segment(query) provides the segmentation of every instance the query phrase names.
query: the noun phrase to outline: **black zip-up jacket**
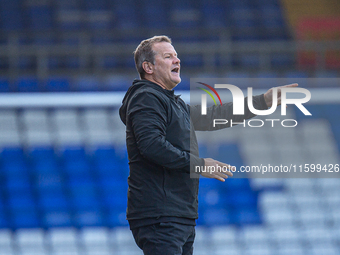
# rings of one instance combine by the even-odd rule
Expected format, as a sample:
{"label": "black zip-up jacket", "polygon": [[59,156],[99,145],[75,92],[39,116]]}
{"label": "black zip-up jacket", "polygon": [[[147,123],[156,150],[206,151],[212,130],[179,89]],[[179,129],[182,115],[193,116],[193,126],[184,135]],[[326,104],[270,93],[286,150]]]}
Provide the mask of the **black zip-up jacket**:
{"label": "black zip-up jacket", "polygon": [[[201,117],[201,106],[188,106],[179,96],[174,95],[174,91],[165,90],[155,83],[145,80],[135,80],[125,95],[119,113],[121,119],[126,126],[126,141],[129,161],[130,173],[128,180],[128,199],[127,218],[130,223],[139,219],[156,219],[167,218],[190,219],[194,221],[198,216],[198,192],[199,178],[190,178],[190,160],[193,165],[205,166],[203,158],[199,158],[198,145],[194,130],[217,130],[212,125],[212,119],[218,118],[231,119],[237,123],[254,116],[249,110],[245,101],[245,115],[232,116],[232,103],[228,103],[221,106],[215,106],[207,108],[207,115]],[[253,97],[253,104],[256,109],[267,109],[263,95]],[[218,125],[225,127],[227,125]]]}

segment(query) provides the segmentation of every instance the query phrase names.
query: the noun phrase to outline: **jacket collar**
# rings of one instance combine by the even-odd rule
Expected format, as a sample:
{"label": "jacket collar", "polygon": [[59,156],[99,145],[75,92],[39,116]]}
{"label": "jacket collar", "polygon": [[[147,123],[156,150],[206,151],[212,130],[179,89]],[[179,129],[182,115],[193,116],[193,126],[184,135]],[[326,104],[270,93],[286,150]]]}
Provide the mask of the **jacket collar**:
{"label": "jacket collar", "polygon": [[133,83],[133,84],[137,83],[142,82],[148,85],[161,92],[162,92],[168,96],[177,100],[180,96],[181,95],[176,95],[174,94],[174,90],[170,90],[164,89],[159,85],[155,83],[148,80],[142,79],[144,80],[135,79]]}

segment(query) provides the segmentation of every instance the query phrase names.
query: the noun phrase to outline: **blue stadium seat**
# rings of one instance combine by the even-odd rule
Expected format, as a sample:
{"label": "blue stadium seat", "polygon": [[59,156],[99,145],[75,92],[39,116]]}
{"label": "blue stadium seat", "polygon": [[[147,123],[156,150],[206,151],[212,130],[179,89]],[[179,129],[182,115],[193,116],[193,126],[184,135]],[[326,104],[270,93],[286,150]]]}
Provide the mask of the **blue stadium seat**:
{"label": "blue stadium seat", "polygon": [[194,29],[198,28],[201,23],[201,17],[199,9],[195,6],[191,4],[190,3],[189,5],[187,1],[181,1],[180,0],[181,4],[174,3],[174,1],[171,1],[172,6],[169,8],[170,16],[170,23],[172,27],[184,29]]}
{"label": "blue stadium seat", "polygon": [[71,0],[73,1],[67,0],[58,0],[60,1],[56,2],[56,8],[62,10],[73,10],[80,9],[81,7],[80,5],[82,2],[75,0],[77,1]]}
{"label": "blue stadium seat", "polygon": [[0,92],[10,92],[10,85],[9,80],[5,77],[0,77]]}
{"label": "blue stadium seat", "polygon": [[128,68],[134,70],[135,70],[135,64],[134,60],[132,56],[128,56],[128,57],[123,56],[119,58],[118,59],[118,65],[119,67],[124,69]]}
{"label": "blue stadium seat", "polygon": [[80,227],[93,226],[103,226],[104,222],[102,214],[100,211],[91,209],[93,210],[91,210],[81,211],[76,213],[74,217],[74,221],[76,226]]}
{"label": "blue stadium seat", "polygon": [[81,29],[83,26],[82,19],[83,21],[82,14],[82,13],[80,9],[59,9],[61,10],[57,10],[58,19],[56,20],[58,21],[57,26],[62,30],[69,31],[73,31]]}
{"label": "blue stadium seat", "polygon": [[6,10],[6,11],[11,9],[20,8],[21,2],[21,0],[1,0],[0,3],[0,5],[1,9]]}
{"label": "blue stadium seat", "polygon": [[[322,117],[327,118],[330,123],[333,124],[333,123],[336,124],[340,123],[340,104],[335,104],[335,103],[333,104],[326,104],[322,105],[323,112]],[[340,133],[340,130],[339,131]]]}
{"label": "blue stadium seat", "polygon": [[256,80],[255,79],[256,83],[253,87],[256,88],[271,88],[280,85],[278,75],[276,72],[265,71],[267,72],[260,72],[255,76]]}
{"label": "blue stadium seat", "polygon": [[104,176],[108,177],[113,176],[121,176],[119,172],[120,172],[122,167],[119,161],[113,158],[112,159],[100,160],[95,160],[94,165],[95,170],[96,168],[96,173],[99,175],[104,177]]}
{"label": "blue stadium seat", "polygon": [[228,162],[228,164],[238,167],[242,165],[243,161],[238,148],[237,144],[224,144],[220,146],[219,145],[218,153],[216,156],[216,160],[218,160],[222,162]]}
{"label": "blue stadium seat", "polygon": [[[99,181],[100,188],[102,193],[104,194],[108,194],[106,195],[116,197],[123,197],[125,200],[128,187],[126,180],[123,180],[116,176],[114,177],[104,178],[100,178]],[[121,196],[121,194],[123,194],[125,193],[125,195]]]}
{"label": "blue stadium seat", "polygon": [[219,226],[223,225],[232,224],[233,222],[232,215],[228,210],[224,209],[214,209],[206,208],[206,209],[199,212],[199,217],[197,221],[198,226],[199,225],[204,225],[209,227],[212,226]]}
{"label": "blue stadium seat", "polygon": [[276,7],[280,6],[280,1],[278,0],[257,0],[257,1],[260,7],[261,6],[278,6]]}
{"label": "blue stadium seat", "polygon": [[2,164],[2,172],[7,175],[16,175],[26,173],[28,172],[28,167],[27,162],[19,159],[14,159],[17,161],[10,161],[6,159]]}
{"label": "blue stadium seat", "polygon": [[63,148],[62,155],[63,159],[67,161],[71,161],[75,159],[81,159],[85,160],[87,157],[84,147],[78,146],[69,146],[71,147],[67,147]]}
{"label": "blue stadium seat", "polygon": [[52,12],[51,8],[47,5],[37,5],[35,6],[30,6],[26,8],[30,22],[30,26],[32,30],[48,30],[52,28]]}
{"label": "blue stadium seat", "polygon": [[260,10],[259,8],[260,13],[259,14],[261,18],[261,23],[264,27],[285,29],[285,24],[282,16],[282,12],[280,7],[278,6],[260,6]]}
{"label": "blue stadium seat", "polygon": [[45,213],[47,213],[57,211],[66,211],[71,209],[69,201],[64,194],[60,193],[53,192],[52,194],[51,192],[47,193],[45,192],[40,194],[40,197],[37,204],[40,209],[41,210]]}
{"label": "blue stadium seat", "polygon": [[[4,211],[5,206],[4,197],[3,193],[1,193],[0,194],[0,213],[3,213]],[[1,180],[0,182],[1,184]],[[0,191],[1,192],[1,189]]]}
{"label": "blue stadium seat", "polygon": [[215,56],[215,65],[218,67],[228,67],[232,66],[233,62],[233,58],[231,54],[219,54]]}
{"label": "blue stadium seat", "polygon": [[57,156],[55,155],[54,148],[52,147],[40,147],[38,148],[33,148],[29,153],[29,157],[31,161],[32,166],[32,170],[36,173],[55,173],[58,171],[58,167]]}
{"label": "blue stadium seat", "polygon": [[139,26],[137,11],[137,7],[131,0],[129,1],[125,1],[121,3],[116,2],[115,4],[116,4],[114,8],[115,13],[114,13],[116,18],[114,23],[116,27],[122,30],[137,29]]}
{"label": "blue stadium seat", "polygon": [[79,178],[75,179],[70,179],[67,184],[68,184],[68,189],[71,195],[72,195],[75,197],[89,196],[94,197],[97,195],[97,189],[95,180],[88,178]]}
{"label": "blue stadium seat", "polygon": [[83,1],[85,2],[85,8],[88,10],[106,10],[108,7],[107,1],[105,0],[87,0]]}
{"label": "blue stadium seat", "polygon": [[245,41],[258,41],[263,39],[263,35],[262,30],[258,27],[244,27],[240,28],[233,28],[231,33],[231,37],[232,41],[242,42]]}
{"label": "blue stadium seat", "polygon": [[[97,57],[99,58],[98,62],[98,66],[101,68],[108,68],[106,69],[114,68],[118,66],[119,62],[118,58],[115,56],[103,56],[101,57]],[[103,88],[106,90],[107,90],[107,88]]]}
{"label": "blue stadium seat", "polygon": [[40,86],[39,81],[36,77],[19,77],[16,84],[19,92],[37,92],[40,90]]}
{"label": "blue stadium seat", "polygon": [[308,73],[301,71],[290,71],[285,73],[285,83],[288,84],[294,83],[298,83],[299,85],[300,86],[304,88],[308,88],[310,84],[310,82],[308,82],[307,78],[309,78],[309,77]]}
{"label": "blue stadium seat", "polygon": [[105,160],[110,158],[115,157],[115,148],[112,146],[100,146],[96,147],[93,153],[93,157],[98,160]]}
{"label": "blue stadium seat", "polygon": [[261,71],[256,74],[256,78],[278,78],[278,73],[274,71]]}
{"label": "blue stadium seat", "polygon": [[34,178],[33,184],[36,189],[41,193],[45,193],[52,192],[60,193],[63,191],[64,187],[64,178],[60,173],[56,172],[57,173],[41,173],[37,174]]}
{"label": "blue stadium seat", "polygon": [[[0,11],[0,16],[3,30],[6,31],[19,31],[23,29],[23,22],[22,18],[23,16],[21,12],[20,7],[14,6],[16,7],[12,7],[6,8],[7,4],[11,2],[9,0],[6,4],[1,6]],[[17,2],[15,1],[13,1],[13,2]]]}
{"label": "blue stadium seat", "polygon": [[17,64],[17,66],[19,69],[27,71],[28,70],[35,70],[37,67],[37,60],[35,56],[19,56]]}
{"label": "blue stadium seat", "polygon": [[19,159],[20,160],[25,160],[25,157],[23,149],[19,147],[7,147],[3,148],[0,154],[0,157],[5,161],[14,161]]}
{"label": "blue stadium seat", "polygon": [[13,175],[7,176],[6,180],[4,185],[8,193],[14,194],[17,193],[30,193],[31,189],[31,183],[28,175],[22,173],[19,175]]}
{"label": "blue stadium seat", "polygon": [[76,69],[80,67],[80,59],[79,57],[75,55],[76,56],[65,56],[65,58],[63,60],[63,66],[66,68]]}
{"label": "blue stadium seat", "polygon": [[308,73],[301,71],[289,71],[285,73],[285,77],[288,78],[309,78],[309,77]]}
{"label": "blue stadium seat", "polygon": [[[0,69],[4,71],[9,69],[9,58],[7,57],[0,57]],[[7,92],[5,91],[1,91],[2,90],[1,85],[1,80],[0,78],[0,92]],[[0,38],[0,40],[0,46],[2,43]],[[0,26],[1,28],[1,23]],[[3,44],[5,44],[4,42]]]}
{"label": "blue stadium seat", "polygon": [[100,204],[97,197],[89,196],[90,195],[85,195],[83,196],[76,196],[71,198],[71,200],[72,208],[77,211],[82,211],[92,209],[97,209],[97,211],[100,207]]}
{"label": "blue stadium seat", "polygon": [[9,210],[13,212],[22,211],[35,210],[36,206],[34,199],[32,194],[28,193],[15,193],[17,194],[10,193],[8,197],[8,202]]}
{"label": "blue stadium seat", "polygon": [[33,39],[33,43],[37,45],[52,45],[56,43],[56,40],[54,36],[53,35],[49,35],[45,33],[45,34],[42,35],[40,34],[35,35]]}
{"label": "blue stadium seat", "polygon": [[61,68],[62,66],[62,59],[61,61],[60,57],[54,56],[48,56],[48,65],[49,69],[53,70],[56,69]]}
{"label": "blue stadium seat", "polygon": [[207,145],[204,143],[200,143],[199,146],[199,154],[201,158],[205,158],[209,157],[209,154]]}
{"label": "blue stadium seat", "polygon": [[89,76],[83,76],[76,78],[74,81],[74,89],[77,91],[96,91],[100,90],[100,82],[98,78],[97,77]]}
{"label": "blue stadium seat", "polygon": [[103,90],[116,91],[127,91],[127,90],[132,83],[132,80],[127,78],[126,76],[110,76],[105,79],[104,80]]}
{"label": "blue stadium seat", "polygon": [[46,89],[49,92],[66,92],[70,91],[70,82],[68,78],[66,77],[51,77],[47,80]]}
{"label": "blue stadium seat", "polygon": [[202,55],[181,55],[180,60],[181,58],[181,64],[189,68],[196,68],[203,67],[203,63],[204,63]]}
{"label": "blue stadium seat", "polygon": [[0,229],[4,228],[8,228],[10,227],[9,225],[9,221],[7,215],[2,211],[0,211]]}
{"label": "blue stadium seat", "polygon": [[[199,186],[199,190],[203,192],[201,193],[205,193],[204,194],[211,190],[214,187],[219,186],[220,183],[215,180],[216,179],[206,178],[200,178]],[[224,183],[223,184],[224,186]]]}
{"label": "blue stadium seat", "polygon": [[244,190],[240,190],[237,192],[232,192],[229,197],[228,195],[228,200],[230,201],[231,207],[236,208],[240,208],[238,209],[245,208],[256,208],[257,206],[257,195],[255,192],[251,191]]}
{"label": "blue stadium seat", "polygon": [[85,159],[80,158],[76,158],[72,160],[65,160],[64,164],[63,165],[63,170],[69,177],[78,178],[76,177],[86,176],[90,176],[91,170],[91,168],[89,162]]}
{"label": "blue stadium seat", "polygon": [[142,26],[146,28],[159,29],[163,29],[169,26],[168,21],[169,19],[168,14],[166,10],[165,2],[161,1],[154,1],[154,5],[149,3],[147,5],[143,5],[142,11],[143,9],[143,14],[142,18],[143,18]]}
{"label": "blue stadium seat", "polygon": [[20,212],[16,212],[12,214],[11,213],[12,223],[12,227],[16,229],[19,228],[37,228],[41,226],[41,225],[38,213],[34,210],[29,210],[31,211]]}
{"label": "blue stadium seat", "polygon": [[237,28],[253,28],[258,27],[259,23],[256,17],[255,12],[252,8],[247,7],[244,7],[240,8],[234,8],[231,12],[231,24]]}
{"label": "blue stadium seat", "polygon": [[100,45],[103,44],[111,44],[116,42],[116,38],[106,33],[97,33],[94,31],[91,36],[91,43]]}
{"label": "blue stadium seat", "polygon": [[236,223],[241,225],[252,224],[261,224],[262,222],[261,218],[256,208],[249,208],[251,209],[246,209],[236,210],[234,213],[235,218],[236,216]]}
{"label": "blue stadium seat", "polygon": [[248,72],[238,72],[228,71],[228,73],[226,73],[226,77],[229,78],[234,79],[249,78],[250,76]]}
{"label": "blue stadium seat", "polygon": [[124,226],[128,226],[128,222],[126,219],[126,209],[122,210],[114,209],[112,209],[108,212],[106,220],[108,226],[111,227]]}
{"label": "blue stadium seat", "polygon": [[243,68],[253,69],[257,69],[260,64],[260,56],[257,54],[247,54],[245,55],[243,54],[239,56],[233,61],[235,61],[234,63],[235,65],[240,67]]}
{"label": "blue stadium seat", "polygon": [[124,181],[120,181],[116,179],[112,178],[108,179],[103,179],[100,181],[101,185],[101,197],[102,205],[107,209],[113,211],[125,211],[127,206],[127,194],[128,186],[126,180]]}
{"label": "blue stadium seat", "polygon": [[226,16],[226,12],[224,7],[222,1],[206,1],[202,4],[201,8],[202,18],[202,22],[204,27],[216,29],[217,28],[222,28],[226,27],[227,23]]}
{"label": "blue stadium seat", "polygon": [[48,213],[46,213],[43,217],[43,223],[44,227],[48,228],[61,227],[68,227],[72,226],[72,222],[70,213],[69,211],[65,211],[61,210],[59,211],[52,211]]}
{"label": "blue stadium seat", "polygon": [[222,186],[228,191],[226,192],[237,191],[250,191],[251,189],[249,181],[249,179],[245,178],[232,178],[227,180],[229,181],[224,185]]}
{"label": "blue stadium seat", "polygon": [[295,58],[294,54],[278,53],[273,53],[271,57],[271,65],[273,69],[291,68],[291,66],[293,66],[296,61],[296,56]]}
{"label": "blue stadium seat", "polygon": [[198,195],[199,203],[199,207],[200,211],[201,209],[203,210],[207,208],[219,209],[221,208],[226,209],[230,208],[228,204],[224,203],[225,199],[222,198],[225,197],[225,193],[218,188],[217,187],[219,186],[212,186],[207,190],[203,191],[205,190],[200,189],[199,196]]}

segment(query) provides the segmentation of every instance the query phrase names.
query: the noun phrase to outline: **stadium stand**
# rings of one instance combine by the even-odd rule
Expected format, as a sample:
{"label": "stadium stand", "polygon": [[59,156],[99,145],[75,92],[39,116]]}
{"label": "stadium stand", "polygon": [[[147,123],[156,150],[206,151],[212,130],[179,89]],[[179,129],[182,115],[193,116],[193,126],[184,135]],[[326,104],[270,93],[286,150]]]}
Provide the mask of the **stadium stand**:
{"label": "stadium stand", "polygon": [[[325,88],[326,96],[339,87],[338,41],[309,43],[295,41],[295,34],[287,20],[293,15],[281,6],[290,1],[268,0],[202,0],[198,1],[132,0],[0,0],[0,96],[9,97],[27,93],[34,98],[40,91],[46,94],[45,106],[22,107],[20,100],[10,107],[0,100],[0,255],[124,255],[142,254],[133,241],[125,217],[127,190],[128,165],[124,138],[124,127],[117,114],[118,101],[136,76],[132,52],[141,40],[155,34],[166,33],[172,38],[181,60],[182,68],[182,82],[178,88],[184,97],[190,88],[190,77],[227,77],[238,83],[244,89],[250,85],[242,79],[254,78],[253,87],[263,89],[298,81],[301,87],[312,89]],[[250,178],[245,174],[221,183],[208,179],[200,179],[199,216],[194,254],[279,255],[319,254],[327,255],[340,254],[340,202],[338,178]],[[307,105],[313,116],[308,118],[297,109],[289,109],[287,118],[295,119],[300,123],[295,129],[266,127],[259,129],[237,127],[212,133],[198,132],[201,156],[211,157],[236,166],[268,164],[275,165],[287,162],[294,164],[339,164],[340,138],[340,106],[338,102],[330,102],[324,97],[317,103]],[[93,96],[101,92],[117,96],[118,100],[107,106],[91,106]],[[312,30],[317,26],[321,36],[323,31],[313,18],[302,21],[299,29],[307,35],[300,38],[304,40],[315,39],[304,27]],[[88,106],[66,103],[60,97],[84,95]],[[327,40],[338,40],[338,19],[331,19],[337,26],[327,26]],[[59,95],[59,103],[48,105],[51,95]],[[336,13],[336,8],[328,3],[328,9]],[[311,49],[312,55],[304,55],[307,49]],[[277,112],[270,118],[281,118]],[[326,47],[332,54],[324,53]]]}

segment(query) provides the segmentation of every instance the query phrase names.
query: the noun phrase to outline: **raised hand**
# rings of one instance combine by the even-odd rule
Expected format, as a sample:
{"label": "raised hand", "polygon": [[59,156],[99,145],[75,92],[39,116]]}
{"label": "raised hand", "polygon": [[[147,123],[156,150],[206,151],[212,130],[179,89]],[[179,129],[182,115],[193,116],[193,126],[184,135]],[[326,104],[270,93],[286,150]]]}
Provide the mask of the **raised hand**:
{"label": "raised hand", "polygon": [[[297,87],[298,85],[299,84],[296,83],[292,84],[276,87],[277,89],[277,105],[280,105],[281,103],[281,90],[282,88]],[[271,88],[264,94],[264,98],[266,103],[268,107],[271,107],[273,102],[272,103],[273,95],[273,89]]]}

